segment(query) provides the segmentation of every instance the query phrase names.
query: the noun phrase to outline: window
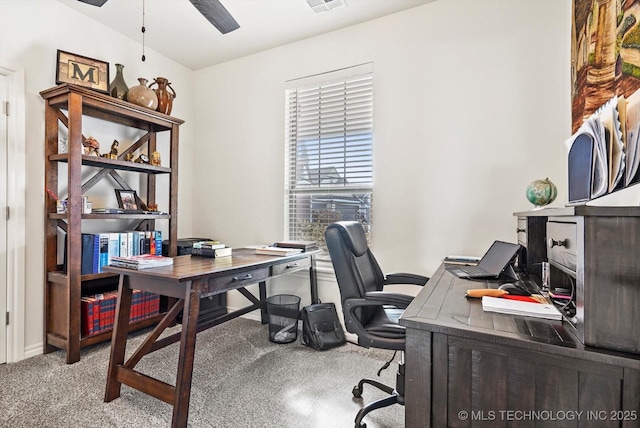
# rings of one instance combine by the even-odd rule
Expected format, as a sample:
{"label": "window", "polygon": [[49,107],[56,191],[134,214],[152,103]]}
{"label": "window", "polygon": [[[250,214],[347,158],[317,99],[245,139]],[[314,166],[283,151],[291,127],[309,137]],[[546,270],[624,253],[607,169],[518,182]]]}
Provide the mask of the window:
{"label": "window", "polygon": [[369,237],[372,217],[373,162],[373,68],[371,63],[288,82],[286,93],[287,120],[286,125],[286,174],[287,226],[289,239],[312,240],[319,242],[324,249],[324,231],[330,223],[342,220],[356,220],[362,222]]}

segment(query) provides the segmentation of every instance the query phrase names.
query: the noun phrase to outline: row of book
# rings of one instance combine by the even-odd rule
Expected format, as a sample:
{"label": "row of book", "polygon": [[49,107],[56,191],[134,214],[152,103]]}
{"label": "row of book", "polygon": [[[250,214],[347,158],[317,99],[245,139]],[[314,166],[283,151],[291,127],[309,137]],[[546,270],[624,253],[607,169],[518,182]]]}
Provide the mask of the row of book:
{"label": "row of book", "polygon": [[[113,329],[114,324],[117,295],[117,291],[110,292],[87,296],[81,298],[81,329],[83,337],[96,334]],[[140,290],[133,290],[131,308],[129,322],[139,321],[159,314],[159,309],[160,299],[158,294],[153,293]]]}
{"label": "row of book", "polygon": [[81,273],[83,275],[94,274],[103,272],[103,267],[109,265],[114,257],[124,257],[135,256],[143,254],[162,255],[162,232],[158,230],[155,231],[133,231],[109,233],[82,234],[82,250]]}

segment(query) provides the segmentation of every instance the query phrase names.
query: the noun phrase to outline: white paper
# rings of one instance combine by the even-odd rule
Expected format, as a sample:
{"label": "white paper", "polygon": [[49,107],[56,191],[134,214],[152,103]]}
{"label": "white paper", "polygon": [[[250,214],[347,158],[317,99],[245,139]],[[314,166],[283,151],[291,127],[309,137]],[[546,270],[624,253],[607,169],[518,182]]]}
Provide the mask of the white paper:
{"label": "white paper", "polygon": [[502,313],[513,315],[524,316],[556,320],[562,320],[562,315],[556,307],[550,303],[536,303],[486,296],[482,296],[483,311]]}

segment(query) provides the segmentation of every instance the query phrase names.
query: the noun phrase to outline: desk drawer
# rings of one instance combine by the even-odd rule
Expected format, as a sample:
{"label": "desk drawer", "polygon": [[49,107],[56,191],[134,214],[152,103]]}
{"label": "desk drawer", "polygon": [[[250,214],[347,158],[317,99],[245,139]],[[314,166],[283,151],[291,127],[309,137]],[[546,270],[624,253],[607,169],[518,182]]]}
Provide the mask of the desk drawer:
{"label": "desk drawer", "polygon": [[526,248],[527,246],[527,224],[528,222],[526,217],[518,217],[517,222],[517,240],[519,244]]}
{"label": "desk drawer", "polygon": [[268,272],[268,267],[258,269],[254,269],[250,271],[241,272],[208,279],[204,285],[201,294],[204,298],[205,295],[216,294],[211,292],[219,292],[228,291],[264,281],[269,277]]}
{"label": "desk drawer", "polygon": [[577,247],[577,227],[576,223],[557,222],[550,219],[547,224],[547,253],[549,261],[553,261],[565,267],[574,272],[576,271]]}
{"label": "desk drawer", "polygon": [[271,276],[276,276],[290,273],[304,269],[309,269],[311,265],[311,261],[310,258],[305,258],[292,261],[289,261],[275,265],[271,267]]}

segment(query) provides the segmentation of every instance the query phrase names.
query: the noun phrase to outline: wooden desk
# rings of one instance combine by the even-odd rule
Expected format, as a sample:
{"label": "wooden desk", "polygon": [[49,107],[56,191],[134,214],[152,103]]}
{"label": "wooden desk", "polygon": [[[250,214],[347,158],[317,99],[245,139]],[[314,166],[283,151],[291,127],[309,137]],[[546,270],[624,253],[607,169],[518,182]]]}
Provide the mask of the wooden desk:
{"label": "wooden desk", "polygon": [[464,298],[465,290],[472,288],[496,288],[498,283],[469,281],[455,277],[441,266],[402,315],[399,323],[407,327],[406,360],[405,408],[406,428],[419,427],[519,426],[640,427],[640,355],[586,347],[579,341],[572,325],[564,321],[553,321],[484,312],[480,300]]}
{"label": "wooden desk", "polygon": [[[121,384],[125,384],[173,405],[172,427],[186,427],[187,425],[196,338],[196,333],[257,309],[261,310],[262,322],[266,324],[266,280],[304,269],[309,269],[312,302],[318,302],[314,251],[286,257],[257,255],[252,249],[234,250],[232,257],[213,258],[195,257],[189,255],[175,257],[172,266],[137,271],[106,266],[105,271],[120,273],[119,287],[104,402],[109,402],[120,396]],[[177,299],[160,322],[128,360],[124,362],[132,294],[132,289],[140,289]],[[171,385],[134,370],[136,365],[144,355],[153,352],[180,340],[176,385]],[[199,299],[231,290],[238,290],[251,302],[249,306],[198,325]],[[171,326],[183,308],[182,332],[157,340],[166,327]],[[254,297],[244,286],[259,283],[259,298]]]}

